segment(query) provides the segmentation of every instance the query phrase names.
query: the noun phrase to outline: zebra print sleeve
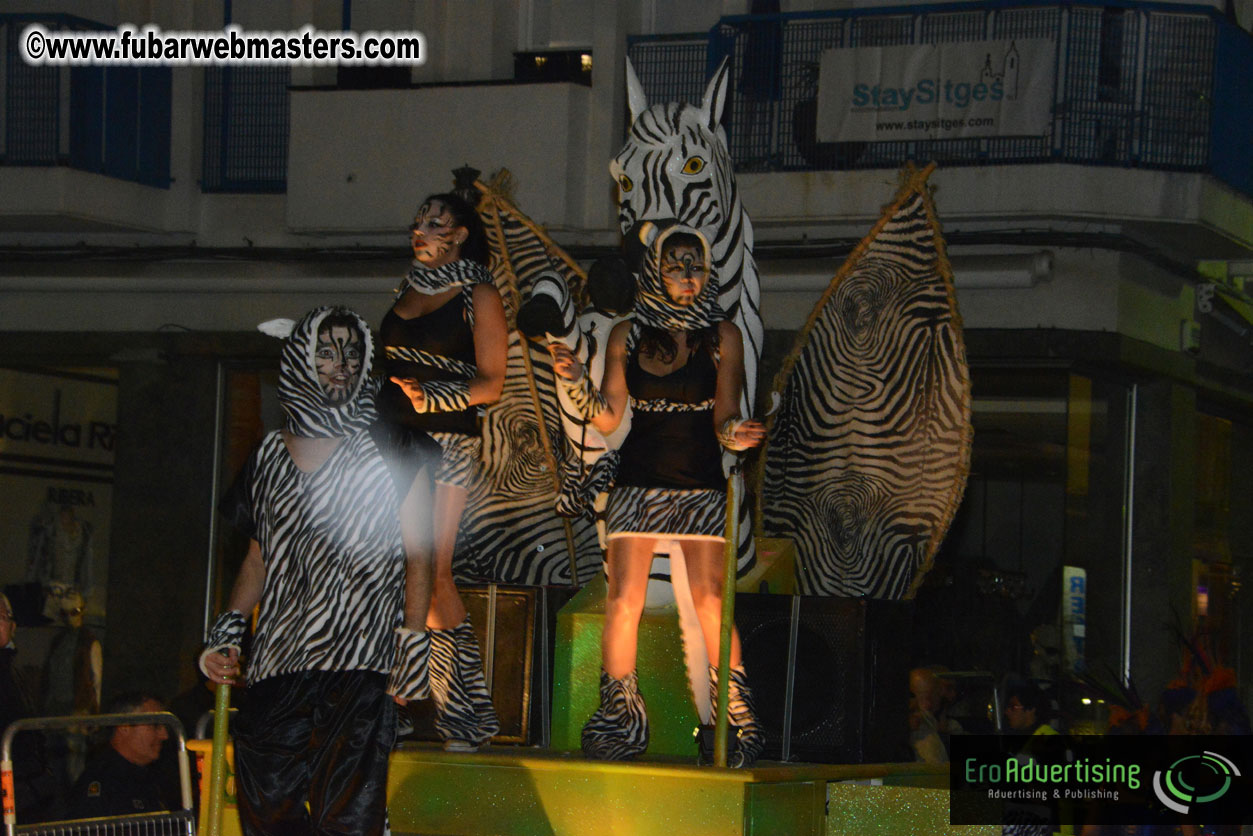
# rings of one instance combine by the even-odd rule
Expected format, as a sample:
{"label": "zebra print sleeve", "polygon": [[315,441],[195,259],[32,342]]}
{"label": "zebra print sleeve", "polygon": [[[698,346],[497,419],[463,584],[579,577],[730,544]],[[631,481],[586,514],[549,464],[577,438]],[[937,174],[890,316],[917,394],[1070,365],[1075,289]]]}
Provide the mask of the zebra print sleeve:
{"label": "zebra print sleeve", "polygon": [[211,629],[204,648],[198,660],[199,667],[206,677],[211,677],[205,665],[205,657],[213,653],[219,653],[232,648],[238,650],[242,649],[242,642],[246,629],[246,620],[243,614],[235,609],[220,614]]}
{"label": "zebra print sleeve", "polygon": [[424,396],[422,408],[415,411],[422,413],[447,412],[460,412],[470,408],[470,390],[468,381],[427,381],[420,384]]}
{"label": "zebra print sleeve", "polygon": [[580,416],[587,421],[591,421],[607,409],[607,402],[597,387],[593,384],[586,372],[576,380],[572,381],[560,376],[555,377],[559,384]]}

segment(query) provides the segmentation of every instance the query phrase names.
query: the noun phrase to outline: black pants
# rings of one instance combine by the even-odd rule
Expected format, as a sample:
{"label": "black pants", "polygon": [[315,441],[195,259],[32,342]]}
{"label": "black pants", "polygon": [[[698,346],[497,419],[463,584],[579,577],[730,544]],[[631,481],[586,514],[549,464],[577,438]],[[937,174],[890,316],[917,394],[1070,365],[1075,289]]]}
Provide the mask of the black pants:
{"label": "black pants", "polygon": [[271,677],[249,687],[236,725],[235,746],[236,785],[240,819],[245,836],[292,836],[308,834],[382,835],[385,821],[388,758],[396,737],[396,705],[385,692],[386,678],[383,674],[365,671],[307,672]]}

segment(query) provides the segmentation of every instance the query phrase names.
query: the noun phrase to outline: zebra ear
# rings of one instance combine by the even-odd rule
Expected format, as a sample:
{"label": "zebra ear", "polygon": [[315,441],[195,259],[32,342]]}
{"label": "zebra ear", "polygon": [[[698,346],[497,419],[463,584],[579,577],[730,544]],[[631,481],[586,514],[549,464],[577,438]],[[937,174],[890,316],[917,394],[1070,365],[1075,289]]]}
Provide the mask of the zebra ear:
{"label": "zebra ear", "polygon": [[656,224],[650,221],[645,221],[636,227],[636,232],[639,242],[643,245],[645,249],[651,247],[662,230]]}
{"label": "zebra ear", "polygon": [[632,125],[638,117],[646,110],[648,106],[646,97],[642,87],[633,69],[629,56],[626,60],[626,76],[628,100],[628,105],[630,113],[630,121]]}
{"label": "zebra ear", "polygon": [[256,329],[269,336],[281,339],[289,338],[296,324],[294,320],[287,318],[278,318],[276,319],[268,320],[258,324]]}
{"label": "zebra ear", "polygon": [[710,131],[714,131],[720,123],[727,98],[729,73],[729,57],[724,57],[706,89],[701,110],[701,119]]}

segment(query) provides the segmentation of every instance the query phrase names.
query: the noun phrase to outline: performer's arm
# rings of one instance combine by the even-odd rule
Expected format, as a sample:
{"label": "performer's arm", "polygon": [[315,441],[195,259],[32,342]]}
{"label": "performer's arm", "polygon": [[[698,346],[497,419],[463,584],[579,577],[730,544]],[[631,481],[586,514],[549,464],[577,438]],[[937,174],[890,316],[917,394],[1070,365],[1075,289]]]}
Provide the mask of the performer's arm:
{"label": "performer's arm", "polygon": [[606,403],[606,409],[593,420],[593,425],[603,433],[607,435],[615,431],[623,419],[628,400],[628,394],[625,376],[627,360],[627,338],[632,324],[630,320],[619,323],[611,332],[606,352],[606,360],[601,383],[601,391]]}
{"label": "performer's arm", "polygon": [[714,412],[714,426],[720,443],[731,450],[740,451],[759,445],[765,437],[765,428],[760,422],[749,419],[742,419],[740,415],[740,401],[744,385],[743,343],[739,328],[729,321],[723,319],[718,326],[720,359],[718,365]]}
{"label": "performer's arm", "polygon": [[249,548],[231,591],[227,609],[250,614],[260,601],[266,577],[266,571],[259,541],[251,539]]}
{"label": "performer's arm", "polygon": [[626,340],[631,324],[628,320],[615,326],[609,337],[602,380],[599,388],[589,379],[586,366],[562,343],[552,343],[547,347],[554,359],[553,370],[582,417],[607,436],[621,424],[627,403],[628,396],[625,379],[626,353]]}
{"label": "performer's arm", "polygon": [[228,610],[220,615],[210,633],[209,641],[199,660],[201,669],[212,682],[236,683],[240,668],[239,662],[241,641],[246,623],[246,614],[251,613],[260,601],[266,577],[266,570],[259,541],[252,539],[246,556],[237,576],[229,598]]}
{"label": "performer's arm", "polygon": [[508,339],[508,330],[502,300],[495,286],[487,283],[478,283],[473,288],[474,321],[473,336],[477,373],[469,382],[470,390],[470,405],[495,403],[501,398],[506,370]]}

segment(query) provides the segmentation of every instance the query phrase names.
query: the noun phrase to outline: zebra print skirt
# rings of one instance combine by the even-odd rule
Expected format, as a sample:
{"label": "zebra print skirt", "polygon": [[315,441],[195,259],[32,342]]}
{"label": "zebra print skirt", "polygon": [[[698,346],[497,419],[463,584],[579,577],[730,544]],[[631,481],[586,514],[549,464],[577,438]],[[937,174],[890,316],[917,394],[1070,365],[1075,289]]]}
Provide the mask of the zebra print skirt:
{"label": "zebra print skirt", "polygon": [[726,493],[712,489],[679,489],[624,486],[613,488],[609,497],[606,522],[609,538],[645,535],[725,540]]}
{"label": "zebra print skirt", "polygon": [[481,477],[481,461],[482,437],[450,432],[433,432],[429,435],[442,447],[442,456],[440,465],[435,475],[435,482],[471,491]]}

